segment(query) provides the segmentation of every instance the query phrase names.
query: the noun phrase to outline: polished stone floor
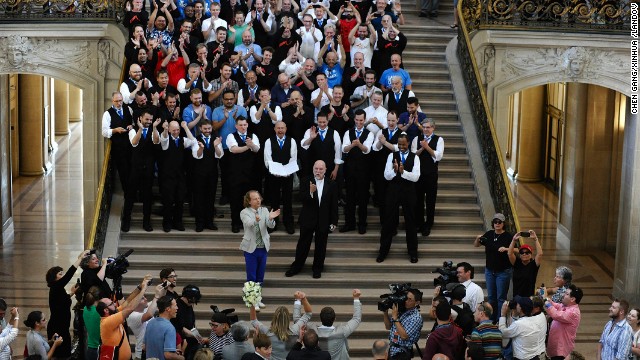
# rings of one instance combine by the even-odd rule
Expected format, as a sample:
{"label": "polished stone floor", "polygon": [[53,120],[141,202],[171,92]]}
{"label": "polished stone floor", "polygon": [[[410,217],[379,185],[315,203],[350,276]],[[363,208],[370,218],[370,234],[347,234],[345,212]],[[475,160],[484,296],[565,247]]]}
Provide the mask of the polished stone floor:
{"label": "polished stone floor", "polygon": [[[9,306],[19,305],[23,319],[33,309],[47,310],[47,292],[44,276],[46,269],[58,264],[66,269],[83,249],[82,218],[83,214],[81,156],[81,123],[73,123],[70,135],[57,138],[58,146],[54,168],[46,175],[39,177],[15,177],[13,184],[13,205],[15,228],[14,240],[1,244],[0,296],[6,299]],[[540,235],[545,254],[538,278],[540,282],[551,284],[555,268],[560,265],[568,265],[574,270],[574,283],[584,288],[585,296],[582,306],[583,319],[579,332],[579,340],[576,349],[585,355],[587,359],[595,358],[594,354],[597,340],[603,324],[607,319],[607,311],[611,298],[613,259],[608,253],[578,253],[556,248],[556,219],[557,197],[542,184],[513,183],[513,187],[522,229],[533,229]],[[24,330],[14,347],[16,353],[20,353],[24,343]]]}

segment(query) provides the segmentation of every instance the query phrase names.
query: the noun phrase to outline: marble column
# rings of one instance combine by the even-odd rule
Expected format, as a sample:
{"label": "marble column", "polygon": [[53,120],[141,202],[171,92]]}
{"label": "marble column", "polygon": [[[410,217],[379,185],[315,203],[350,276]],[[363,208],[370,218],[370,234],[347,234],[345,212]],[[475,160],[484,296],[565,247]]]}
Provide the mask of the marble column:
{"label": "marble column", "polygon": [[49,151],[45,145],[44,122],[45,118],[44,99],[44,77],[37,75],[20,74],[19,77],[19,118],[20,154],[20,175],[31,176],[38,176],[44,173],[44,165],[46,154]]}
{"label": "marble column", "polygon": [[10,139],[11,135],[10,126],[10,96],[9,75],[0,75],[0,219],[2,227],[2,240],[0,244],[10,243],[13,238],[12,195],[11,156],[11,145]]}
{"label": "marble column", "polygon": [[544,179],[544,160],[546,139],[544,138],[545,122],[545,85],[527,88],[521,92],[520,103],[519,130],[518,155],[517,173],[516,180],[524,182],[538,182]]}
{"label": "marble column", "polygon": [[69,98],[70,92],[68,83],[62,80],[54,79],[53,83],[54,85],[54,113],[55,135],[65,135],[69,134],[69,111],[70,113]]}
{"label": "marble column", "polygon": [[82,120],[82,90],[75,86],[69,84],[69,122],[78,122]]}

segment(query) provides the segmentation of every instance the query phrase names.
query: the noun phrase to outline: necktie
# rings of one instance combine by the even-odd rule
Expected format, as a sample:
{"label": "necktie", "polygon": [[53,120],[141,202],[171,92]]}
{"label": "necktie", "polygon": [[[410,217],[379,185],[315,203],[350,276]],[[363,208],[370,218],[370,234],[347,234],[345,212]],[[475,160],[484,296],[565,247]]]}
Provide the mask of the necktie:
{"label": "necktie", "polygon": [[117,113],[119,116],[119,117],[123,118],[123,113],[122,109],[116,109]]}
{"label": "necktie", "polygon": [[393,136],[395,131],[395,130],[390,130],[389,133],[389,139],[390,141]]}
{"label": "necktie", "polygon": [[356,137],[358,140],[362,132],[360,129],[360,131],[358,130],[355,131],[356,135]]}
{"label": "necktie", "polygon": [[406,157],[405,153],[401,152],[401,160],[403,165],[405,162],[405,157]]}
{"label": "necktie", "polygon": [[197,81],[195,79],[192,84],[192,89],[195,89],[197,85]]}
{"label": "necktie", "polygon": [[256,247],[259,248],[264,248],[265,246],[263,239],[261,235],[260,226],[259,228],[259,223],[256,223],[255,225],[256,243]]}
{"label": "necktie", "polygon": [[179,147],[179,138],[178,138],[174,139],[174,140],[176,147]]}
{"label": "necktie", "polygon": [[255,96],[256,88],[249,88],[250,96],[250,98],[254,98]]}
{"label": "necktie", "polygon": [[426,140],[428,142],[430,142],[432,137],[432,135],[431,135],[427,137]]}
{"label": "necktie", "polygon": [[399,102],[400,98],[400,93],[395,93],[395,99],[397,103]]}
{"label": "necktie", "polygon": [[246,139],[246,135],[241,135],[241,138],[244,143]]}
{"label": "necktie", "polygon": [[320,137],[322,141],[324,141],[326,129],[324,130],[319,130],[320,134]]}
{"label": "necktie", "polygon": [[147,128],[143,128],[142,135],[143,139],[146,139],[147,135]]}
{"label": "necktie", "polygon": [[209,147],[209,137],[205,137],[205,145],[208,150]]}
{"label": "necktie", "polygon": [[280,149],[284,148],[283,147],[284,142],[284,138],[282,139],[278,139],[278,141]]}
{"label": "necktie", "polygon": [[321,28],[323,24],[323,20],[318,20],[318,24]]}

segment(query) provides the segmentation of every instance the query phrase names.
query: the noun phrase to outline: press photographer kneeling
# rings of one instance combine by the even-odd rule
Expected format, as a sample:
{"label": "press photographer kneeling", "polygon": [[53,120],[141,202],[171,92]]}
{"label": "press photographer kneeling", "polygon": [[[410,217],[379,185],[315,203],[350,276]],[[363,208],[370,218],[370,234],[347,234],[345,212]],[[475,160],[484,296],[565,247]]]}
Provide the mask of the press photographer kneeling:
{"label": "press photographer kneeling", "polygon": [[[379,302],[378,306],[379,310],[383,312],[383,318],[386,330],[389,330],[389,359],[396,360],[410,359],[412,356],[412,346],[418,342],[423,324],[422,318],[419,312],[419,306],[422,299],[422,292],[418,289],[412,288],[410,284],[391,284],[390,287],[392,294],[383,295],[383,300]],[[389,314],[389,309],[391,309],[391,317]]]}

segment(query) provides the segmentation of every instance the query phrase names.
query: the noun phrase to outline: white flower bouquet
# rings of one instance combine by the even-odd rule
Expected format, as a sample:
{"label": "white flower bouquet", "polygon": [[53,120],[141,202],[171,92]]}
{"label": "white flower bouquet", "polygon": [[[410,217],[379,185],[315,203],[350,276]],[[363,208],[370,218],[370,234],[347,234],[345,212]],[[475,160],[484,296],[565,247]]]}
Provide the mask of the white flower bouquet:
{"label": "white flower bouquet", "polygon": [[262,299],[261,292],[261,285],[257,282],[249,281],[244,283],[243,292],[243,300],[248,308],[260,303]]}

